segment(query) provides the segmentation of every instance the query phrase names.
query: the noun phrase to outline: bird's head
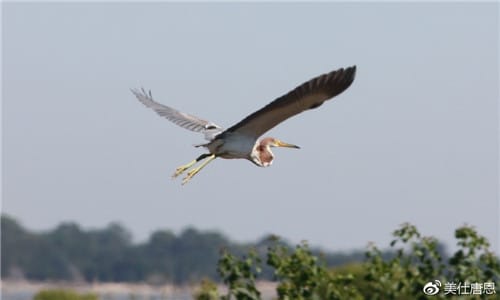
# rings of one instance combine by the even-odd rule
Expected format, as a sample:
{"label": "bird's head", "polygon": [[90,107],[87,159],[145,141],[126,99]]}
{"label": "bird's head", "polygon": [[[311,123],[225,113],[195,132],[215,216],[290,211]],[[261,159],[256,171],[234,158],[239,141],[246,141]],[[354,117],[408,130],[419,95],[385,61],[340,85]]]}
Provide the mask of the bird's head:
{"label": "bird's head", "polygon": [[300,149],[300,147],[292,144],[286,143],[278,139],[271,137],[267,137],[262,139],[256,143],[251,155],[251,161],[257,165],[262,167],[266,167],[271,165],[274,158],[274,156],[270,148],[273,147],[284,147],[291,148]]}

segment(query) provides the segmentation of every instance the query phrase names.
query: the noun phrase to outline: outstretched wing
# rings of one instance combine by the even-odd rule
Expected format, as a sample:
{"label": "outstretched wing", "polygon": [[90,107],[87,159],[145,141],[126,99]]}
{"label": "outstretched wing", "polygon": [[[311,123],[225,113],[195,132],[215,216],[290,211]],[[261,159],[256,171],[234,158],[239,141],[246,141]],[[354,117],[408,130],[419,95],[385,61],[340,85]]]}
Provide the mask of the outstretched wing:
{"label": "outstretched wing", "polygon": [[141,90],[135,89],[131,89],[131,92],[136,96],[138,100],[146,106],[153,109],[157,114],[186,129],[196,132],[204,133],[207,140],[211,140],[219,133],[223,131],[223,128],[209,121],[204,120],[189,114],[178,111],[172,108],[154,101],[151,91],[147,92],[142,88]]}
{"label": "outstretched wing", "polygon": [[304,83],[288,93],[278,98],[261,109],[255,112],[227,130],[227,131],[240,133],[257,138],[275,126],[289,118],[306,110],[316,108],[323,104],[323,102],[341,93],[349,87],[355,78],[356,65],[345,69],[342,68],[319,76]]}

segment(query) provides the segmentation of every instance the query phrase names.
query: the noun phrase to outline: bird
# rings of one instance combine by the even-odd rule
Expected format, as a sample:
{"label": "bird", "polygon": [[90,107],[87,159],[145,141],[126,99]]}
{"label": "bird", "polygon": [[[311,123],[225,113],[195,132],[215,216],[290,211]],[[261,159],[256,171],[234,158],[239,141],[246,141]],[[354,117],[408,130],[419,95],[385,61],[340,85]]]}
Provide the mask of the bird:
{"label": "bird", "polygon": [[[131,89],[131,91],[139,101],[147,107],[153,109],[156,113],[183,128],[196,132],[202,133],[208,142],[194,146],[207,148],[208,153],[204,153],[190,162],[177,168],[172,176],[174,179],[188,170],[182,181],[182,186],[188,182],[213,160],[219,157],[226,159],[246,159],[260,167],[269,167],[272,163],[275,157],[270,147],[282,147],[300,149],[297,145],[287,143],[273,137],[266,137],[260,138],[263,134],[289,118],[310,109],[316,109],[326,101],[345,91],[353,83],[356,73],[356,65],[338,69],[313,78],[271,102],[234,125],[226,129],[214,123],[180,111],[155,101],[150,90],[147,92],[144,88],[138,89]],[[198,167],[192,167],[202,161]]]}

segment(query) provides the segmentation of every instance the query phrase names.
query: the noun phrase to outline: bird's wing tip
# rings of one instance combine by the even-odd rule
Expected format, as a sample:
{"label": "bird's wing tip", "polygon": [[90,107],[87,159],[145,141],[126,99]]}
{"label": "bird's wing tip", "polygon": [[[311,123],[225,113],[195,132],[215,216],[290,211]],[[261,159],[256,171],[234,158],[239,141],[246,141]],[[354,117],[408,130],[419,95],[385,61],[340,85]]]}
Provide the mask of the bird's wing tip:
{"label": "bird's wing tip", "polygon": [[348,75],[348,77],[352,78],[353,81],[356,74],[357,67],[356,65],[352,65],[352,66],[346,68],[345,71]]}
{"label": "bird's wing tip", "polygon": [[143,87],[139,88],[129,88],[129,89],[135,96],[139,98],[140,97],[145,97],[153,99],[152,98],[152,94],[151,90],[145,91],[147,90]]}

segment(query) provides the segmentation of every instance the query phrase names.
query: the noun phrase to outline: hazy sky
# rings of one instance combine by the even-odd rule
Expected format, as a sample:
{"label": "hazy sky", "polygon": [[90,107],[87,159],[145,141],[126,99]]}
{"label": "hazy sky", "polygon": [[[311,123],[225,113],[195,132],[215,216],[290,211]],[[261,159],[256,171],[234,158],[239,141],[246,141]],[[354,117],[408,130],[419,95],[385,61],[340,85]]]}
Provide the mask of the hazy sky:
{"label": "hazy sky", "polygon": [[[149,3],[33,4],[3,3],[3,211],[19,219],[27,228],[46,231],[62,221],[75,221],[87,228],[101,227],[118,220],[131,230],[136,241],[143,241],[155,229],[171,229],[177,232],[190,225],[203,229],[217,229],[238,241],[250,241],[272,232],[296,242],[307,240],[312,244],[333,250],[365,247],[370,240],[385,248],[393,232],[403,221],[415,224],[424,233],[451,242],[455,228],[466,223],[475,226],[499,249],[498,149],[499,47],[498,3],[480,4],[323,3],[317,4],[226,3],[210,4]],[[271,168],[258,168],[247,161],[217,159],[185,186],[170,179],[174,169],[203,153],[191,145],[202,142],[204,137],[173,125],[139,103],[128,89],[142,86],[152,90],[156,100],[227,127],[305,81],[320,74],[355,64],[359,67],[354,84],[343,94],[320,108],[290,119],[267,134],[301,146],[301,150],[278,149]]]}

